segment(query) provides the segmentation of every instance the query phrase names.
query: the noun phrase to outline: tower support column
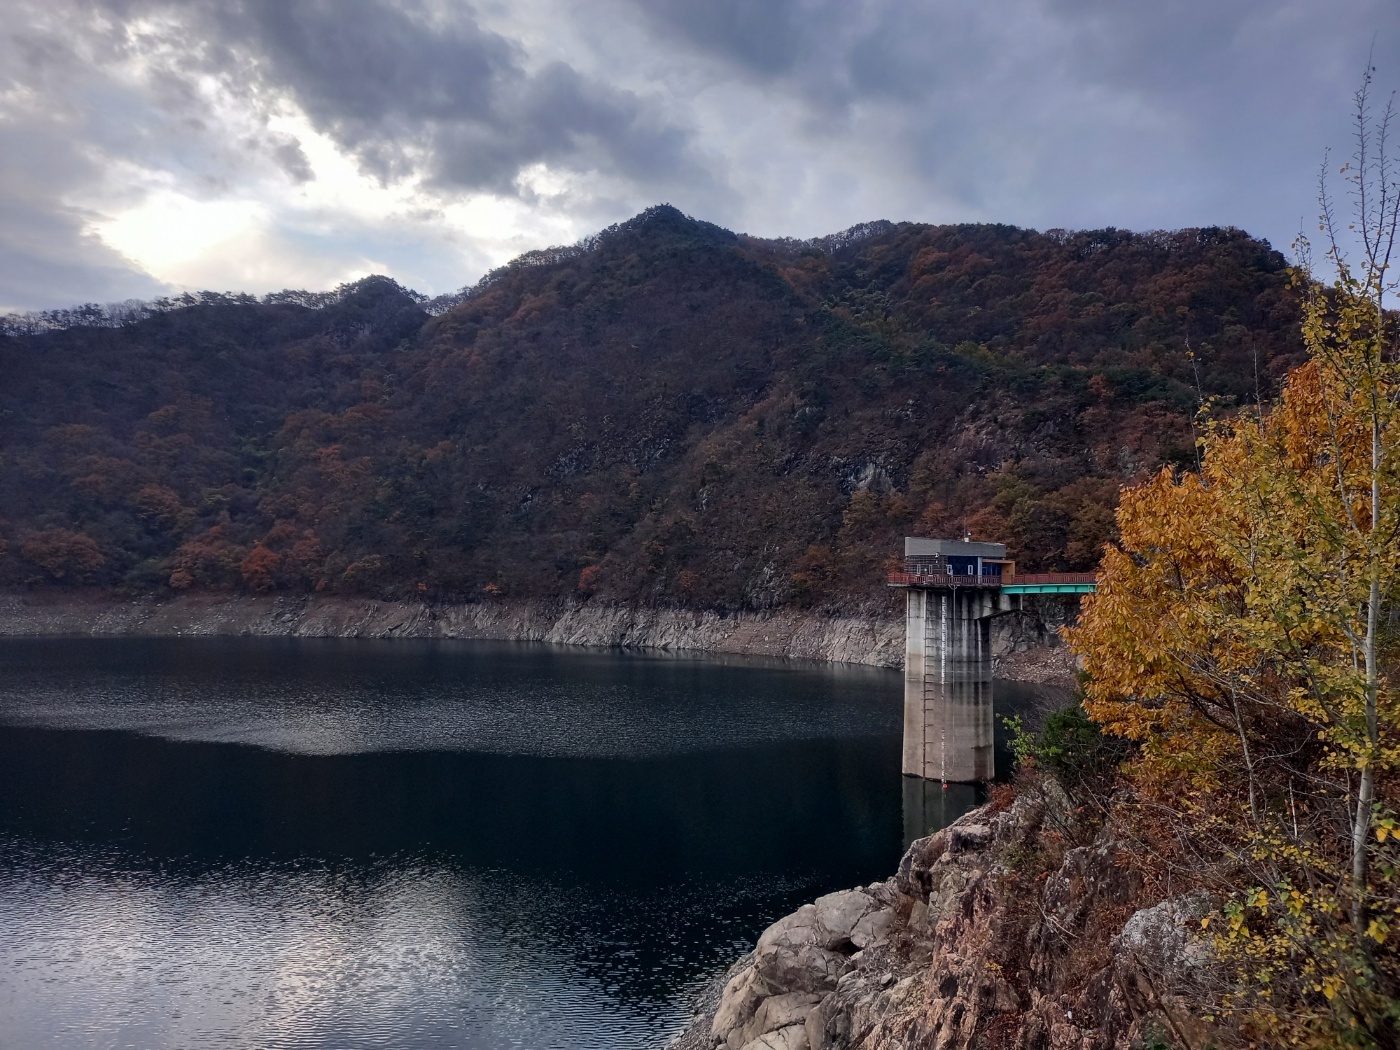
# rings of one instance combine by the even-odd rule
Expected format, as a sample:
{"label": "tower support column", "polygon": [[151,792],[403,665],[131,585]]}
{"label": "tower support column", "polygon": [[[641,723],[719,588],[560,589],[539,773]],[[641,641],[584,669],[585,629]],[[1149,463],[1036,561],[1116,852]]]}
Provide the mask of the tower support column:
{"label": "tower support column", "polygon": [[994,593],[976,588],[910,586],[907,591],[903,773],[907,775],[950,782],[976,782],[992,780],[995,773],[993,744],[994,720],[990,623],[997,602]]}

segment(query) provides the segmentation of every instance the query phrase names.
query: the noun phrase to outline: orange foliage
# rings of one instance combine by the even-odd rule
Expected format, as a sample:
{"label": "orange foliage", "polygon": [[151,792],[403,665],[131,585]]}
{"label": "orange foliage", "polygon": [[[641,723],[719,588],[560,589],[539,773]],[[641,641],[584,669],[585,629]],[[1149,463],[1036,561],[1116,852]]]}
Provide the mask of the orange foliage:
{"label": "orange foliage", "polygon": [[18,547],[21,557],[41,568],[55,581],[68,582],[80,582],[89,577],[103,566],[105,560],[97,544],[89,536],[63,529],[51,529],[27,534],[21,538]]}
{"label": "orange foliage", "polygon": [[1400,659],[1394,604],[1400,585],[1400,359],[1394,320],[1380,306],[1385,267],[1375,265],[1369,287],[1352,280],[1344,269],[1337,289],[1309,292],[1303,330],[1312,360],[1290,373],[1279,404],[1269,411],[1206,424],[1199,472],[1178,476],[1168,468],[1122,494],[1118,510],[1120,545],[1105,550],[1096,594],[1086,599],[1079,624],[1067,633],[1087,672],[1084,707],[1108,732],[1138,742],[1141,751],[1128,771],[1133,794],[1123,803],[1149,870],[1166,858],[1221,898],[1213,944],[1232,969],[1234,983],[1220,1001],[1266,1033],[1268,1045],[1389,1047],[1400,1037],[1395,1006],[1400,996],[1400,706],[1392,678]]}
{"label": "orange foliage", "polygon": [[228,538],[225,526],[216,525],[184,543],[175,551],[170,585],[179,589],[196,585],[212,588],[228,587],[241,578],[241,565],[245,550]]}
{"label": "orange foliage", "polygon": [[324,551],[322,543],[313,530],[305,530],[292,546],[288,556],[289,561],[304,573],[312,573],[319,568],[324,559]]}
{"label": "orange foliage", "polygon": [[380,555],[370,554],[350,564],[342,573],[342,578],[345,582],[354,586],[370,588],[382,580],[385,568],[385,561]]}
{"label": "orange foliage", "polygon": [[72,487],[89,499],[103,503],[114,502],[140,484],[144,472],[137,464],[121,458],[105,456],[89,456],[78,459],[74,465],[78,474],[71,482]]}
{"label": "orange foliage", "polygon": [[[1188,462],[1196,375],[1183,350],[1189,337],[1205,393],[1252,400],[1256,362],[1266,391],[1297,351],[1296,308],[1278,252],[1238,231],[1040,233],[1003,226],[877,223],[814,243],[739,237],[658,207],[578,248],[530,257],[437,317],[386,278],[366,279],[323,308],[244,304],[237,312],[194,305],[155,324],[61,331],[0,341],[0,418],[11,420],[0,470],[0,511],[23,532],[59,525],[91,536],[108,558],[93,582],[140,589],[156,564],[191,587],[247,588],[240,564],[258,542],[281,559],[281,585],[407,595],[426,579],[435,597],[470,599],[490,580],[511,594],[546,599],[577,592],[581,566],[605,563],[608,593],[622,600],[727,608],[773,608],[791,600],[835,612],[884,600],[881,564],[907,531],[958,536],[964,528],[1011,544],[1022,570],[1090,568],[1111,528],[1115,487],[1167,462]],[[0,584],[26,579],[14,551],[0,566]],[[814,545],[832,556],[819,571],[802,560]]]}
{"label": "orange foliage", "polygon": [[282,557],[260,544],[255,546],[240,563],[240,569],[243,580],[253,591],[266,592],[276,588],[279,584],[279,573],[282,566]]}

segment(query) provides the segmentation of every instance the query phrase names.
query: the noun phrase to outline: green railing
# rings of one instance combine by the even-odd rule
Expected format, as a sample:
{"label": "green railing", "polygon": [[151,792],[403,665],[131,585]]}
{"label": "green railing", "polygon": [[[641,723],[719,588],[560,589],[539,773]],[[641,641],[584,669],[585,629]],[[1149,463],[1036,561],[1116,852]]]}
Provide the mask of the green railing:
{"label": "green railing", "polygon": [[996,588],[1007,594],[1091,593],[1096,590],[1096,573],[1044,573],[1032,574],[1008,573],[1002,576],[986,576],[900,572],[888,573],[887,581],[890,586],[905,587],[948,588],[970,587],[991,589]]}

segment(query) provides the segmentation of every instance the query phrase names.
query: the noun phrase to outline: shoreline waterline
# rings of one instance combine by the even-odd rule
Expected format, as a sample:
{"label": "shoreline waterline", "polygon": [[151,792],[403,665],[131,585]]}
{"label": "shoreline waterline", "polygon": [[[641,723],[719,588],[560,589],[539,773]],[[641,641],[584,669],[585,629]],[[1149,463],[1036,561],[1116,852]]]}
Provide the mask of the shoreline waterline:
{"label": "shoreline waterline", "polygon": [[[765,613],[735,613],[569,601],[496,600],[471,603],[388,602],[330,596],[245,596],[183,595],[168,599],[126,599],[81,592],[0,594],[0,637],[165,637],[238,636],[328,638],[434,638],[540,642],[589,648],[754,656],[891,668],[903,667],[904,617],[893,595],[887,608],[859,615],[833,616],[788,609]],[[992,643],[998,678],[1063,686],[1073,683],[1073,660],[1044,625],[1002,618],[996,626]]]}

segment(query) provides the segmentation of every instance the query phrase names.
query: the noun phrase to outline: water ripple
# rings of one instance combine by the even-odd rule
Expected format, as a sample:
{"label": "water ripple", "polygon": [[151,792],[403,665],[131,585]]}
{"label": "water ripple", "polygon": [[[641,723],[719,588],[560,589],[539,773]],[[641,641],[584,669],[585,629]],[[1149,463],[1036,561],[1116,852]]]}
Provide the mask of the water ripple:
{"label": "water ripple", "polygon": [[712,662],[488,644],[215,639],[0,641],[0,1042],[25,1048],[328,1047],[608,1050],[657,1047],[684,1022],[689,992],[745,949],[765,924],[815,894],[887,874],[900,852],[898,674],[761,661]]}
{"label": "water ripple", "polygon": [[[458,750],[507,754],[641,757],[786,740],[887,734],[899,716],[889,704],[870,703],[871,694],[888,698],[897,679],[889,670],[735,658],[722,662],[682,656],[597,654],[542,645],[409,640],[269,639],[9,640],[0,692],[0,720],[8,724],[73,729],[123,729],[178,740],[239,743],[307,754],[334,754],[394,750]],[[72,663],[61,654],[81,646],[85,658]]]}
{"label": "water ripple", "polygon": [[[711,956],[710,970],[741,949],[758,914],[792,886],[766,879],[701,885],[679,883],[643,896],[467,869],[422,857],[387,858],[368,866],[238,864],[200,873],[108,854],[98,866],[89,852],[43,849],[14,839],[0,842],[0,991],[7,1045],[31,1047],[122,1046],[455,1046],[471,1048],[602,1048],[656,1046],[682,1022],[677,1006],[697,979],[697,953]],[[661,943],[638,943],[638,930],[666,934]]]}

